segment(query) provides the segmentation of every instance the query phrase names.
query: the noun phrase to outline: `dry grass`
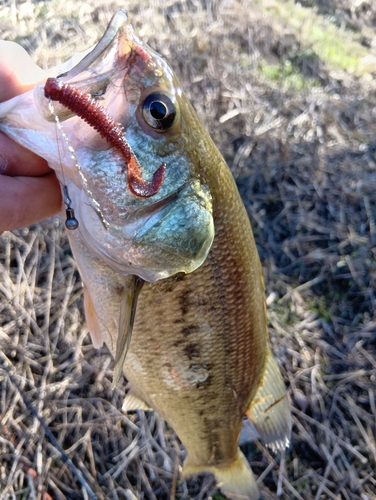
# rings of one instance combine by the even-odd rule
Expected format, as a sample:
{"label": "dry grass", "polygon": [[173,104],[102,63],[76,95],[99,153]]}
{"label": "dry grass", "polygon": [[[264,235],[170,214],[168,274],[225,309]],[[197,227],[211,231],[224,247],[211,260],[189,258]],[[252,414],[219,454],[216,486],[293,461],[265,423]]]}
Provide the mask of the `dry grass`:
{"label": "dry grass", "polygon": [[[376,500],[376,319],[375,315],[376,237],[375,215],[376,197],[376,88],[373,80],[376,10],[371,1],[305,1],[302,8],[287,0],[207,0],[161,1],[150,4],[131,0],[127,6],[140,35],[172,62],[195,106],[229,162],[252,222],[266,278],[272,346],[282,368],[293,406],[293,445],[283,457],[273,457],[258,443],[243,447],[259,480],[264,499],[345,500]],[[125,388],[125,380],[112,392],[112,361],[106,350],[93,350],[82,317],[82,288],[60,220],[51,220],[35,227],[2,235],[0,246],[0,498],[5,499],[90,499],[90,487],[98,499],[191,499],[220,498],[209,476],[177,484],[178,468],[184,453],[173,432],[154,414],[123,415],[120,410]],[[41,65],[50,66],[95,42],[120,1],[1,1],[0,32],[2,38],[16,39],[30,51]],[[356,58],[356,70],[348,71],[335,61],[343,46],[342,60]],[[18,387],[23,391],[36,413],[26,406]],[[330,57],[333,37],[341,41]],[[74,476],[74,466],[81,476],[81,484]],[[47,435],[46,425],[59,444]],[[315,23],[308,24],[314,9]],[[65,463],[64,453],[74,464]],[[317,31],[318,22],[326,29]]]}

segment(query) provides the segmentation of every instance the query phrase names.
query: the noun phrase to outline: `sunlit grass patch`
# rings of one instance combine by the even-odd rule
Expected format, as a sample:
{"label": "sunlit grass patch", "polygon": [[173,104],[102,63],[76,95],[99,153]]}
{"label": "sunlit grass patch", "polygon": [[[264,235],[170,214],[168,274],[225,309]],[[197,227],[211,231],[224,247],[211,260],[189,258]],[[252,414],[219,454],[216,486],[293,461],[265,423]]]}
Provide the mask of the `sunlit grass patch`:
{"label": "sunlit grass patch", "polygon": [[264,78],[271,83],[285,90],[294,90],[298,91],[320,85],[319,81],[316,79],[306,77],[294,66],[290,60],[286,60],[279,64],[275,64],[261,63],[259,66],[259,71]]}
{"label": "sunlit grass patch", "polygon": [[285,31],[290,31],[297,35],[302,46],[310,48],[326,65],[328,70],[342,71],[359,76],[367,72],[366,66],[362,63],[362,59],[369,55],[369,50],[358,41],[353,31],[344,29],[338,27],[328,18],[318,15],[314,9],[305,7],[290,0],[286,1],[278,0],[271,0],[267,1],[257,1],[258,7],[268,18],[272,17],[275,28]]}

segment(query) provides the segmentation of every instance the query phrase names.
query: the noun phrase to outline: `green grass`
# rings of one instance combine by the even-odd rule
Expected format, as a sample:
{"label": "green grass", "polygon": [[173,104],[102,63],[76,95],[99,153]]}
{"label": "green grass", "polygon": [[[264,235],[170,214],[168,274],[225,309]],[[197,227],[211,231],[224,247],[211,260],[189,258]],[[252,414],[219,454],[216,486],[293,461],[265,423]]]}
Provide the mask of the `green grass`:
{"label": "green grass", "polygon": [[268,81],[277,85],[285,90],[294,90],[299,91],[305,89],[309,89],[319,85],[318,81],[312,78],[304,77],[296,67],[290,60],[286,60],[281,64],[271,64],[265,63],[260,65],[259,69],[262,76],[264,78]]}
{"label": "green grass", "polygon": [[317,15],[314,10],[300,6],[292,1],[270,0],[268,3],[261,0],[259,7],[262,12],[267,16],[273,17],[276,21],[276,27],[296,35],[303,49],[310,48],[322,61],[332,71],[342,71],[359,76],[369,72],[362,60],[364,58],[369,55],[369,50],[360,43],[352,30],[340,29],[327,18]]}
{"label": "green grass", "polygon": [[331,322],[331,312],[329,307],[330,299],[331,298],[326,298],[323,296],[319,297],[316,297],[310,301],[308,301],[308,308],[312,311],[317,313],[318,317],[324,320],[329,323]]}
{"label": "green grass", "polygon": [[215,493],[212,498],[214,499],[212,500],[227,500],[227,497],[219,493]]}

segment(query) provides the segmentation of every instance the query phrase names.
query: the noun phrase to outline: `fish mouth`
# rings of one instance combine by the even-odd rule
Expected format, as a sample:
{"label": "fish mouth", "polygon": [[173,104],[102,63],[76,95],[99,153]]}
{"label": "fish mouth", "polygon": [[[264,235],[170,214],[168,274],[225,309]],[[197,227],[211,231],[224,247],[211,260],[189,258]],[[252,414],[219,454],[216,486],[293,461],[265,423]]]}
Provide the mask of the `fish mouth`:
{"label": "fish mouth", "polygon": [[61,78],[63,81],[70,80],[88,69],[93,63],[94,65],[104,53],[112,44],[119,32],[124,26],[129,24],[126,8],[123,8],[115,13],[110,22],[103,36],[91,51],[76,65],[71,69],[59,75],[58,78]]}
{"label": "fish mouth", "polygon": [[[101,99],[106,93],[107,88],[111,83],[113,76],[118,70],[119,58],[126,67],[136,38],[133,31],[133,28],[128,19],[126,8],[123,8],[115,13],[110,22],[103,36],[97,43],[78,63],[71,67],[71,61],[69,60],[57,69],[61,71],[56,78],[60,84],[66,83],[75,86],[81,91],[90,95],[95,98]],[[50,121],[54,121],[54,117],[46,103],[44,88],[46,84],[36,85],[35,92],[35,97],[39,110],[44,118]],[[58,115],[61,122],[75,115],[75,113],[70,111],[59,103],[55,103],[55,111]],[[121,43],[116,43],[117,38],[121,38]]]}
{"label": "fish mouth", "polygon": [[[134,110],[136,89],[138,94],[137,104],[140,105],[142,78],[139,85],[132,85],[132,68],[137,68],[141,74],[151,62],[151,54],[137,41],[124,9],[114,15],[104,35],[92,51],[85,56],[75,67],[56,78],[52,77],[48,78],[44,86],[44,96],[48,101],[49,120],[54,120],[58,123],[72,116],[77,117],[91,127],[93,133],[92,140],[104,150],[104,143],[99,140],[104,139],[122,160],[122,173],[127,172],[128,192],[139,198],[148,198],[157,194],[165,183],[166,173],[166,164],[163,160],[151,174],[148,168],[143,168],[126,135],[126,131],[133,127],[136,129],[142,127],[143,121],[136,126],[133,122],[139,109]],[[69,144],[74,150],[81,149],[89,133],[88,130],[82,134],[83,140],[76,136]],[[149,125],[147,137],[153,134],[153,126]],[[171,101],[171,114],[175,117],[175,108]],[[86,180],[81,175],[83,187],[86,188]],[[63,107],[56,109],[54,103]],[[160,128],[164,127],[158,122]]]}

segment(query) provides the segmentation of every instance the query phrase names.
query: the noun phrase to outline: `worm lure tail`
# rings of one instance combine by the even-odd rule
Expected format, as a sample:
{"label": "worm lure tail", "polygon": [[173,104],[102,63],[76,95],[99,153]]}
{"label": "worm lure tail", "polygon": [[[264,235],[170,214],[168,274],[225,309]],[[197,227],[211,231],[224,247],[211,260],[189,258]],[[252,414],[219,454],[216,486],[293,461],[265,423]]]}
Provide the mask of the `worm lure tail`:
{"label": "worm lure tail", "polygon": [[120,153],[126,164],[128,173],[128,183],[130,191],[135,195],[141,197],[150,197],[158,193],[164,181],[166,168],[164,163],[154,172],[152,180],[149,182],[142,178],[142,169],[136,157],[125,138],[124,128],[110,116],[104,107],[100,106],[96,100],[91,97],[91,95],[83,92],[71,85],[60,81],[56,78],[48,78],[44,88],[45,97],[60,103],[81,118],[93,128],[104,138]]}

